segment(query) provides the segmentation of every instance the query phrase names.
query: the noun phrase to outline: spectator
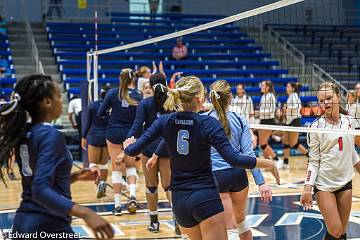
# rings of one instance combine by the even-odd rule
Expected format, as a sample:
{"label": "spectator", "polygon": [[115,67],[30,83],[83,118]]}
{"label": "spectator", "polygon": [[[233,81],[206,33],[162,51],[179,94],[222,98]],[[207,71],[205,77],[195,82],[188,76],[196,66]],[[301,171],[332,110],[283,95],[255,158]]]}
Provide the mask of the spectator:
{"label": "spectator", "polygon": [[7,34],[6,27],[6,22],[2,16],[0,16],[0,33],[1,35],[5,35]]}
{"label": "spectator", "polygon": [[62,17],[62,0],[49,0],[48,10],[47,15],[47,17],[51,19],[53,14],[54,9],[55,10],[59,19],[63,18]]}
{"label": "spectator", "polygon": [[177,45],[173,47],[172,54],[172,58],[176,60],[182,60],[186,59],[188,54],[188,50],[186,46],[183,44],[182,39],[183,38],[178,38],[176,44]]}
{"label": "spectator", "polygon": [[153,16],[157,13],[159,5],[159,0],[149,0],[149,5],[151,17],[152,20],[155,20],[155,16]]}
{"label": "spectator", "polygon": [[254,117],[254,107],[253,102],[250,96],[247,96],[247,95],[244,89],[244,85],[241,83],[237,85],[236,91],[236,95],[233,99],[230,106],[229,110],[239,114],[245,118],[246,118],[249,123],[253,123],[255,122]]}
{"label": "spectator", "polygon": [[[349,91],[347,95],[347,109],[346,109],[349,115],[355,118],[356,121],[355,122],[356,126],[355,127],[356,129],[360,129],[360,104],[359,99],[357,96],[357,95],[360,91],[360,83],[359,82],[356,86],[356,90],[359,90],[358,92],[354,91]],[[360,136],[355,136],[355,144],[360,147]]]}

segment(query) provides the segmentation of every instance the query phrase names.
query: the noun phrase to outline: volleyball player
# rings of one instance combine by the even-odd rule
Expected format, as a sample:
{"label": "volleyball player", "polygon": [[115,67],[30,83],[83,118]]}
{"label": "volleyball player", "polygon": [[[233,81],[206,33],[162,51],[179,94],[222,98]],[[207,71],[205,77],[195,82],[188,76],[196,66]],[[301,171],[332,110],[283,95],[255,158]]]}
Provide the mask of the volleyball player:
{"label": "volleyball player", "polygon": [[82,129],[82,148],[88,152],[88,158],[90,165],[88,166],[99,166],[100,171],[101,175],[101,180],[97,187],[97,198],[101,198],[106,196],[106,188],[107,184],[106,181],[108,174],[108,164],[109,154],[106,142],[106,132],[109,116],[99,117],[97,115],[98,110],[109,88],[106,85],[101,88],[100,95],[100,100],[90,103],[84,112],[85,122],[84,126]]}
{"label": "volleyball player", "polygon": [[[71,220],[73,216],[83,219],[88,226],[93,230],[96,237],[104,239],[113,237],[113,231],[111,225],[90,209],[74,203],[71,199],[70,184],[78,180],[92,180],[97,177],[98,171],[86,169],[71,174],[72,160],[70,153],[66,148],[64,136],[49,123],[60,116],[62,111],[62,97],[56,82],[48,76],[40,75],[29,75],[17,82],[10,102],[1,106],[0,113],[0,124],[2,131],[0,131],[0,167],[4,166],[10,157],[15,154],[19,164],[22,177],[22,200],[15,216],[13,227],[13,235],[21,234],[33,234],[42,232],[60,234],[69,240],[75,236],[71,227]],[[31,123],[27,123],[28,119],[28,113],[31,118]],[[2,170],[0,176],[3,180]]]}
{"label": "volleyball player", "polygon": [[272,161],[264,159],[257,159],[251,156],[243,155],[233,149],[218,121],[212,117],[198,114],[203,102],[204,92],[204,87],[197,77],[192,76],[180,79],[176,84],[176,89],[168,89],[168,97],[164,105],[165,110],[172,111],[176,110],[181,112],[162,115],[152,124],[136,142],[134,138],[127,139],[124,145],[125,153],[132,156],[136,155],[150,143],[158,137],[163,137],[171,159],[171,185],[173,209],[177,220],[182,229],[182,233],[189,235],[191,239],[214,239],[218,240],[227,239],[226,228],[224,221],[223,209],[217,188],[212,175],[210,152],[212,145],[216,148],[224,159],[235,166],[244,168],[265,167],[271,167],[272,173],[278,178],[276,167]]}
{"label": "volleyball player", "polygon": [[[158,196],[159,172],[161,177],[161,184],[166,193],[168,200],[171,201],[171,192],[169,191],[170,179],[171,176],[170,171],[170,160],[167,151],[164,151],[158,155],[162,160],[157,162],[157,165],[150,169],[146,169],[146,163],[155,151],[161,140],[160,136],[148,146],[142,150],[141,159],[145,178],[146,190],[146,196],[150,217],[150,223],[148,227],[149,231],[157,233],[159,230],[160,225],[158,219],[157,204],[158,206]],[[137,138],[141,135],[142,131],[148,129],[151,125],[160,115],[165,113],[163,106],[167,97],[166,79],[163,73],[156,73],[150,77],[150,84],[154,92],[154,96],[142,100],[137,108],[136,115],[133,125],[128,133],[128,138],[133,136]]]}
{"label": "volleyball player", "polygon": [[[260,124],[271,125],[276,125],[275,118],[276,105],[276,101],[274,87],[272,82],[268,80],[261,82],[261,92],[262,94],[260,102],[260,112],[259,110],[260,118]],[[271,147],[268,142],[269,138],[272,134],[272,130],[260,129],[258,130],[259,138],[259,145],[263,152],[264,157],[276,160],[278,165],[278,168],[282,168],[282,160],[279,160],[276,154]]]}
{"label": "volleyball player", "polygon": [[[247,175],[245,169],[234,168],[222,158],[216,150],[212,146],[211,151],[212,169],[217,180],[221,199],[223,204],[227,230],[229,239],[238,239],[240,234],[240,240],[248,239],[252,239],[252,234],[250,229],[250,225],[246,222],[246,211],[249,186]],[[224,80],[220,80],[210,84],[210,97],[215,109],[207,114],[219,120],[233,147],[239,150],[244,154],[255,157],[253,149],[252,136],[247,120],[236,113],[228,110],[228,107],[231,100],[231,86]],[[272,195],[270,188],[266,183],[260,169],[251,169],[251,171],[262,198],[266,202],[270,202]]]}
{"label": "volleyball player", "polygon": [[[300,84],[293,82],[289,82],[286,88],[286,92],[288,96],[286,104],[284,108],[286,122],[286,126],[301,127],[301,116],[300,112],[301,108],[301,101],[299,97],[299,90]],[[298,132],[283,131],[283,136],[284,160],[284,164],[282,168],[289,169],[290,148],[292,148],[300,151],[302,154],[307,155],[308,151],[303,145],[298,142],[299,134]]]}
{"label": "volleyball player", "polygon": [[250,96],[247,95],[245,91],[243,83],[239,83],[236,88],[236,94],[235,98],[232,99],[229,109],[231,111],[237,113],[246,118],[249,123],[253,123],[255,122],[254,117],[254,107],[253,102]]}
{"label": "volleyball player", "polygon": [[[348,92],[347,99],[347,110],[350,116],[351,116],[355,119],[356,123],[356,129],[360,129],[360,103],[357,99],[356,91],[352,90]],[[355,136],[355,143],[359,148],[360,146],[360,136]]]}
{"label": "volleyball player", "polygon": [[[346,228],[348,223],[352,202],[352,179],[354,174],[353,165],[359,166],[359,158],[354,147],[354,137],[351,135],[340,134],[308,133],[309,157],[309,161],[304,189],[300,200],[305,209],[311,209],[312,205],[312,189],[314,189],[314,194],[320,211],[323,216],[327,229],[324,240],[337,239],[346,239]],[[323,115],[312,123],[310,127],[313,129],[319,128],[324,129],[335,129],[348,130],[354,128],[354,119],[345,115],[346,111],[340,106],[340,91],[337,85],[331,82],[326,82],[321,84],[317,95],[321,107],[324,111]]]}
{"label": "volleyball player", "polygon": [[113,212],[114,215],[121,215],[121,201],[122,175],[121,166],[125,160],[127,182],[128,182],[130,194],[130,198],[128,202],[128,211],[131,213],[135,213],[137,209],[136,194],[137,171],[135,167],[135,159],[127,157],[124,158],[123,148],[122,144],[125,140],[129,130],[134,120],[137,106],[142,97],[141,93],[134,89],[135,88],[134,81],[135,73],[130,69],[123,69],[120,74],[120,87],[108,91],[98,111],[98,117],[105,117],[111,108],[110,118],[108,124],[106,138],[109,152],[112,163],[112,181],[114,192],[115,206]]}

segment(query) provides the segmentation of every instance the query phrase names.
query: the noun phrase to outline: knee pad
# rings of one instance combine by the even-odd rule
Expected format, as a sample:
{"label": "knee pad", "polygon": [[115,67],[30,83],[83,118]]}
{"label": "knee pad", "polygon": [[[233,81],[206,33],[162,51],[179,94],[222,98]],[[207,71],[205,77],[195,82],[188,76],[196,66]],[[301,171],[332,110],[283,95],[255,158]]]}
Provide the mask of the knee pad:
{"label": "knee pad", "polygon": [[[332,236],[328,231],[324,237],[324,240],[339,240],[346,239],[347,238],[346,234],[345,234],[338,238],[333,236]],[[345,238],[343,238],[344,235]]]}
{"label": "knee pad", "polygon": [[158,192],[158,188],[156,187],[146,187],[146,193],[149,194],[154,194]]}
{"label": "knee pad", "polygon": [[292,148],[297,149],[299,147],[300,143],[298,141],[296,144],[292,146]]}
{"label": "knee pad", "polygon": [[245,218],[241,223],[238,223],[237,227],[239,235],[240,234],[241,234],[250,230],[251,227],[249,223]]}
{"label": "knee pad", "polygon": [[113,171],[112,174],[112,183],[115,184],[121,184],[123,180],[122,179],[122,173],[119,171]]}
{"label": "knee pad", "polygon": [[267,146],[267,144],[262,144],[264,145],[260,145],[260,147],[263,151]]}
{"label": "knee pad", "polygon": [[290,148],[290,145],[286,144],[285,145],[284,143],[283,148],[286,149]]}
{"label": "knee pad", "polygon": [[130,168],[126,168],[126,175],[127,177],[132,176],[138,177],[136,176],[138,176],[137,171],[135,167],[128,167]]}
{"label": "knee pad", "polygon": [[99,167],[100,170],[108,170],[108,163],[104,164],[100,164]]}
{"label": "knee pad", "polygon": [[228,240],[239,240],[239,234],[237,229],[231,229],[227,230],[227,232]]}

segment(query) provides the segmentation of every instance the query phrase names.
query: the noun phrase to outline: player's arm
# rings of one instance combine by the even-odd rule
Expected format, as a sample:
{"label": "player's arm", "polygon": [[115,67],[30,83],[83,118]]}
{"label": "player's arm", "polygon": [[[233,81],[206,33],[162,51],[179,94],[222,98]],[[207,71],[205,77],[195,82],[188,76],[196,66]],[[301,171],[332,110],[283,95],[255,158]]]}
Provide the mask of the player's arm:
{"label": "player's arm", "polygon": [[137,155],[149,144],[157,138],[161,136],[163,123],[164,125],[167,116],[163,115],[162,115],[144,132],[140,138],[135,141],[133,137],[133,139],[127,139],[124,143],[124,150],[126,155],[131,156],[133,157]]}
{"label": "player's arm", "polygon": [[145,105],[143,101],[141,101],[137,107],[136,114],[134,121],[131,128],[128,133],[127,137],[129,138],[133,136],[136,138],[137,138],[140,136],[143,129],[143,125],[145,121],[146,116],[146,112]]}
{"label": "player's arm", "polygon": [[66,160],[64,154],[65,150],[64,139],[61,133],[54,130],[46,134],[42,140],[39,145],[39,149],[38,158],[36,164],[36,170],[34,173],[32,185],[32,194],[34,201],[48,210],[51,214],[62,217],[66,217],[68,214],[74,203],[69,199],[60,194],[52,188],[52,187],[56,172],[56,169]]}
{"label": "player's arm", "polygon": [[90,129],[92,121],[92,117],[90,109],[90,106],[88,106],[85,110],[85,123],[83,127],[82,128],[82,133],[81,145],[84,150],[86,149],[86,144],[87,146],[86,139],[86,138]]}
{"label": "player's arm", "polygon": [[354,147],[353,150],[353,164],[355,169],[356,169],[359,174],[360,174],[360,159]]}
{"label": "player's arm", "polygon": [[110,106],[113,93],[112,95],[112,91],[114,90],[109,90],[106,94],[102,102],[101,103],[97,113],[97,117],[105,117]]}
{"label": "player's arm", "polygon": [[309,158],[304,187],[300,200],[301,203],[305,210],[308,210],[312,208],[312,189],[314,185],[316,178],[318,174],[320,163],[320,142],[317,134],[315,133],[309,133],[307,138],[309,149]]}

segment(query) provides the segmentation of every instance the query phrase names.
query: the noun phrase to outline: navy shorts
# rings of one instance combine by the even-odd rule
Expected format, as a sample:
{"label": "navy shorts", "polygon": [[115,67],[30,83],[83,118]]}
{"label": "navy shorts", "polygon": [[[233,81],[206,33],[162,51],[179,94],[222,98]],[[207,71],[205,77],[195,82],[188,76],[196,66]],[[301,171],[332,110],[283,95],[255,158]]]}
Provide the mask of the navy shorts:
{"label": "navy shorts", "polygon": [[[148,145],[142,152],[142,154],[147,157],[150,158],[156,150],[159,145],[161,141],[161,138],[154,140],[150,145]],[[166,149],[163,150],[158,153],[159,158],[169,158],[169,155]]]}
{"label": "navy shorts", "polygon": [[[66,236],[74,236],[74,233],[71,227],[70,222],[66,222],[57,218],[43,213],[17,212],[15,216],[14,221],[12,232],[13,234],[18,233],[18,234],[23,233],[36,233],[39,235],[36,237],[40,238],[40,232],[53,233],[64,233],[69,234]],[[79,239],[74,237],[62,238],[65,239]]]}
{"label": "navy shorts", "polygon": [[106,139],[106,132],[102,133],[92,133],[88,134],[87,139],[87,143],[90,145],[98,147],[105,147],[107,146]]}
{"label": "navy shorts", "polygon": [[193,227],[203,221],[215,215],[224,211],[224,209],[219,194],[218,189],[214,187],[215,188],[207,188],[198,190],[186,191],[182,191],[172,190],[172,197],[173,209],[176,219],[180,226],[187,228]]}
{"label": "navy shorts", "polygon": [[123,127],[111,127],[107,129],[106,138],[109,141],[114,144],[123,144],[123,142],[127,139],[127,135],[130,129],[130,127],[129,126],[125,126]]}
{"label": "navy shorts", "polygon": [[246,170],[238,168],[229,168],[229,169],[214,171],[213,173],[215,177],[218,184],[219,191],[220,193],[231,192],[239,192],[249,186],[248,178],[247,177]]}

